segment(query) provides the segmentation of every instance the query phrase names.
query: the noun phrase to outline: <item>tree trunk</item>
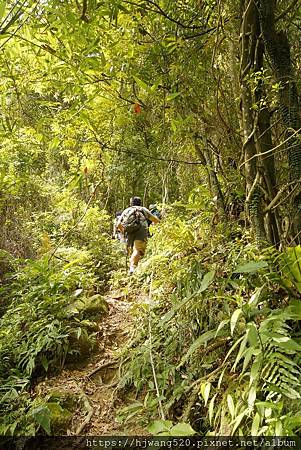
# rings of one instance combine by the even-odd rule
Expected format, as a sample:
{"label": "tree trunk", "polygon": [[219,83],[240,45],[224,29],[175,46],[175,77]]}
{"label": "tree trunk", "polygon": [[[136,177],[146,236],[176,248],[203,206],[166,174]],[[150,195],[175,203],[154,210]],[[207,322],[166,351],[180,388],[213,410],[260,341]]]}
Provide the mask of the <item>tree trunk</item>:
{"label": "tree trunk", "polygon": [[263,210],[262,203],[262,193],[259,184],[258,159],[256,155],[255,135],[256,125],[252,105],[253,105],[251,88],[248,82],[248,78],[255,65],[255,59],[258,28],[257,11],[253,0],[242,0],[241,4],[242,10],[242,17],[240,43],[241,56],[240,75],[241,94],[242,116],[244,139],[243,147],[246,182],[246,192],[248,212],[252,226],[258,241],[266,241],[267,239],[265,231]]}
{"label": "tree trunk", "polygon": [[[266,53],[270,61],[276,80],[280,84],[279,95],[280,111],[283,123],[286,128],[286,146],[289,162],[290,180],[299,184],[301,176],[301,145],[299,135],[301,123],[297,87],[294,78],[290,54],[290,49],[287,35],[282,31],[277,32],[275,26],[275,18],[274,13],[276,0],[255,0],[259,13],[260,24]],[[292,219],[292,238],[296,243],[300,243],[301,221],[301,191],[299,185],[291,199]]]}
{"label": "tree trunk", "polygon": [[203,163],[206,168],[208,179],[209,188],[211,193],[212,198],[213,198],[216,205],[217,212],[220,219],[224,219],[226,215],[225,208],[224,198],[217,175],[216,171],[214,170],[212,157],[208,148],[207,143],[205,138],[202,138],[205,140],[203,150],[198,144],[194,145]]}
{"label": "tree trunk", "polygon": [[[254,99],[259,108],[257,115],[257,124],[255,136],[256,149],[258,154],[261,154],[260,159],[262,166],[262,173],[264,181],[266,194],[266,203],[269,204],[277,194],[276,182],[275,161],[273,149],[273,145],[271,127],[270,113],[267,106],[262,106],[261,102],[264,98],[266,94],[262,80],[259,77],[259,80],[255,90],[255,97]],[[279,246],[280,242],[280,222],[277,213],[277,209],[267,211],[265,219],[265,227],[268,240],[273,245]],[[263,58],[264,48],[262,40],[260,36],[260,30],[257,26],[258,35],[257,36],[257,45],[255,67],[256,72],[262,71],[263,67]]]}

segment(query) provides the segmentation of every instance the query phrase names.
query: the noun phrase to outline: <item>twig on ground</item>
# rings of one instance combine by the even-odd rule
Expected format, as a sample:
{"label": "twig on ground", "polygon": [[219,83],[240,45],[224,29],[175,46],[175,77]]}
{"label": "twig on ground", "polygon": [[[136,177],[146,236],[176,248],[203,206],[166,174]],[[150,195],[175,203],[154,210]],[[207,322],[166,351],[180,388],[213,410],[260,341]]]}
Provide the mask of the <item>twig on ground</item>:
{"label": "twig on ground", "polygon": [[112,360],[107,362],[106,362],[99,366],[94,369],[93,371],[86,375],[86,378],[88,378],[90,377],[99,371],[107,367],[112,366],[118,362],[116,360]]}

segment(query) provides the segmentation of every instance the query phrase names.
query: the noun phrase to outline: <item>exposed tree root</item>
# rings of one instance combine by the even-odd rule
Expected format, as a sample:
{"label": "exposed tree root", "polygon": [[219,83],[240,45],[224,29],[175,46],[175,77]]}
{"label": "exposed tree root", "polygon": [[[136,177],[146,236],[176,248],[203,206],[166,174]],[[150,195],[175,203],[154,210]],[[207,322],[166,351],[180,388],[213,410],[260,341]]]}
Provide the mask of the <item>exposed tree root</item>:
{"label": "exposed tree root", "polygon": [[87,378],[88,378],[92,376],[99,371],[107,367],[109,367],[115,365],[117,362],[117,360],[111,360],[95,368],[95,369],[85,376]]}
{"label": "exposed tree root", "polygon": [[94,408],[91,405],[87,397],[83,391],[81,389],[80,391],[80,397],[83,401],[84,405],[85,408],[88,413],[85,419],[77,428],[75,432],[75,435],[80,435],[86,426],[90,421],[93,416],[94,412]]}

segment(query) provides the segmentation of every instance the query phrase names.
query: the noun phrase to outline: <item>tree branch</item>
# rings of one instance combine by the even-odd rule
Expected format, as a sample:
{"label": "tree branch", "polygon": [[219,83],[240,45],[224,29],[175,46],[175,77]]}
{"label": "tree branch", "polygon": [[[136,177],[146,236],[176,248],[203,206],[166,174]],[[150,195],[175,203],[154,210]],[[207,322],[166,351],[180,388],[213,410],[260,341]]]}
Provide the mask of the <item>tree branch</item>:
{"label": "tree branch", "polygon": [[139,7],[139,8],[154,12],[161,15],[170,21],[176,24],[182,28],[187,29],[197,30],[198,29],[203,28],[203,26],[189,25],[187,25],[174,18],[169,16],[158,4],[151,0],[148,0],[148,3],[155,7],[157,9],[152,9],[140,4],[133,1],[127,0],[123,0],[124,3]]}
{"label": "tree branch", "polygon": [[115,148],[101,141],[93,130],[90,130],[93,134],[96,142],[103,148],[106,148],[111,151],[118,153],[124,153],[129,155],[138,156],[143,156],[143,157],[158,161],[169,162],[181,164],[194,165],[203,165],[202,161],[190,161],[174,159],[170,159],[157,157],[140,152],[136,152],[128,150],[124,150],[120,148]]}
{"label": "tree branch", "polygon": [[289,6],[277,17],[275,19],[275,23],[283,18],[286,14],[290,12],[293,8],[299,1],[300,0],[293,0]]}
{"label": "tree branch", "polygon": [[87,11],[87,0],[83,0],[82,10],[81,19],[82,20],[87,23],[89,21],[86,15]]}

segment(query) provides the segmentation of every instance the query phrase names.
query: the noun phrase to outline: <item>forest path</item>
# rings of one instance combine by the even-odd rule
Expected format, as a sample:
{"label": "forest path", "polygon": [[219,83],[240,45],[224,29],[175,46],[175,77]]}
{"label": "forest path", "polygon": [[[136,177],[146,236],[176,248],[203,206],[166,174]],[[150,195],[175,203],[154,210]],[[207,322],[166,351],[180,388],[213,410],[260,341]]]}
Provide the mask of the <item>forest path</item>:
{"label": "forest path", "polygon": [[129,312],[131,304],[122,293],[117,292],[108,294],[105,298],[109,306],[109,312],[98,321],[99,328],[98,339],[98,351],[81,363],[73,366],[68,365],[59,375],[39,383],[36,389],[36,393],[45,396],[53,392],[65,392],[82,401],[73,416],[67,430],[67,434],[92,435],[96,436],[107,435],[140,435],[144,433],[141,428],[131,425],[131,430],[116,421],[117,410],[124,405],[124,400],[118,398],[116,387],[119,379],[119,368],[118,353],[126,344],[132,329],[131,316]]}

